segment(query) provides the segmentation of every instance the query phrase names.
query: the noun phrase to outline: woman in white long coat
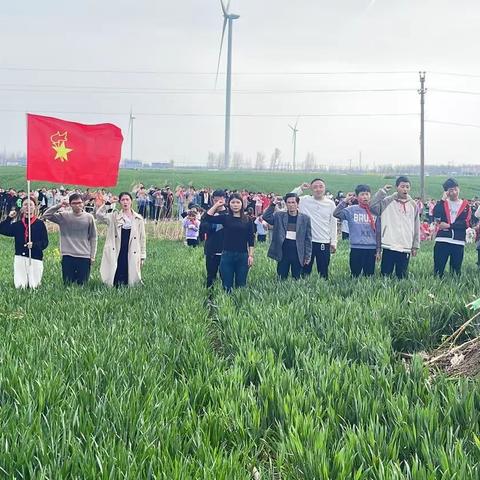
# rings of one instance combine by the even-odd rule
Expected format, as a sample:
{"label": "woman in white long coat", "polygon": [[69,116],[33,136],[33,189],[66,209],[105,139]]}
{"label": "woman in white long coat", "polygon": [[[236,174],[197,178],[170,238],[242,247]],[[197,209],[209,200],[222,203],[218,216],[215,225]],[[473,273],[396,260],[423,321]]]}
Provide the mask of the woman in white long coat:
{"label": "woman in white long coat", "polygon": [[107,231],[100,269],[102,281],[109,286],[134,285],[141,282],[141,269],[146,258],[146,246],[145,225],[143,217],[132,210],[132,195],[127,192],[122,192],[119,196],[121,211],[114,210],[107,214],[107,204],[97,206],[96,217],[99,222],[107,224]]}

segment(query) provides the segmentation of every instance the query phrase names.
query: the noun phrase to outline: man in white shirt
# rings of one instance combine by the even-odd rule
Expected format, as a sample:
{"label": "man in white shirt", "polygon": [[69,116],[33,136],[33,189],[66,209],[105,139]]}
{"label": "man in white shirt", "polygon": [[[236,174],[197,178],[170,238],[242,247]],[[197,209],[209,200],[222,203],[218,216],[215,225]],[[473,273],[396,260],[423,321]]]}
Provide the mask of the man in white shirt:
{"label": "man in white shirt", "polygon": [[[337,221],[333,214],[336,204],[325,196],[326,189],[325,180],[316,177],[310,184],[305,183],[294,189],[292,193],[295,193],[300,196],[299,212],[309,216],[311,220],[312,236],[312,253],[310,262],[303,268],[303,275],[309,275],[312,271],[313,265],[316,260],[318,272],[322,278],[328,279],[328,272],[331,254],[336,253],[337,239]],[[303,191],[310,188],[312,195],[302,195]]]}

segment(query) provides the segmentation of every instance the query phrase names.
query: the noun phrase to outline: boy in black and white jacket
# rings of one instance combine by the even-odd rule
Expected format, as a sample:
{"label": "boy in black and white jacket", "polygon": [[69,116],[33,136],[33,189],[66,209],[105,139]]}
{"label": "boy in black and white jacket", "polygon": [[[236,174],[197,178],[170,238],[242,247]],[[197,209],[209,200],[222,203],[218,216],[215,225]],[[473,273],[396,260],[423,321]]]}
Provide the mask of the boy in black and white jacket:
{"label": "boy in black and white jacket", "polygon": [[459,198],[460,189],[456,180],[450,178],[443,183],[444,194],[444,198],[437,203],[434,208],[433,213],[434,218],[437,225],[437,232],[435,240],[434,255],[434,271],[435,275],[443,276],[447,261],[450,257],[450,269],[451,273],[460,274],[464,255],[464,248],[466,240],[466,231],[470,224],[471,214],[471,209],[467,200],[463,200]]}

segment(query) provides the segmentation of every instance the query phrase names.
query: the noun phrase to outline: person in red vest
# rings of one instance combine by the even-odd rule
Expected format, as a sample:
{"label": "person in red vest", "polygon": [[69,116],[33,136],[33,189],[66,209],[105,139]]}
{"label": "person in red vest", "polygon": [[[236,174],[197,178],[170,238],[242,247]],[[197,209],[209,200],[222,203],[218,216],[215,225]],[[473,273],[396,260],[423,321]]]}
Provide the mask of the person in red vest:
{"label": "person in red vest", "polygon": [[464,255],[464,249],[466,238],[466,231],[470,224],[471,214],[471,210],[468,201],[459,198],[460,189],[456,180],[450,178],[443,183],[444,192],[443,199],[436,203],[433,212],[434,218],[437,228],[434,251],[434,273],[439,276],[443,276],[447,262],[450,258],[450,273],[460,274]]}

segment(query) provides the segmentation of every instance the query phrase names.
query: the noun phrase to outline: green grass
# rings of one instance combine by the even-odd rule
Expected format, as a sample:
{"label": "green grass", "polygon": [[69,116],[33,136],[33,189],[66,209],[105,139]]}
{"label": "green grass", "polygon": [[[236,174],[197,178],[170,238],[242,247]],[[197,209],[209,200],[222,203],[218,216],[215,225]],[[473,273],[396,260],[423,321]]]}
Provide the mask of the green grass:
{"label": "green grass", "polygon": [[[130,191],[133,185],[140,182],[144,183],[147,187],[151,185],[161,186],[168,185],[173,188],[179,185],[193,185],[198,188],[208,186],[215,188],[241,189],[246,188],[251,191],[262,191],[283,194],[306,181],[311,181],[316,175],[326,180],[328,189],[334,193],[338,191],[352,191],[358,183],[368,183],[374,191],[388,183],[394,183],[394,179],[385,179],[383,175],[343,175],[320,172],[316,174],[308,173],[265,172],[249,171],[210,171],[206,170],[121,170],[118,186],[114,190],[118,192],[126,190]],[[17,167],[1,167],[0,172],[0,186],[6,188],[11,187],[26,189],[25,169]],[[477,177],[458,177],[463,196],[468,199],[480,194],[478,181]],[[426,178],[426,187],[427,195],[436,198],[440,198],[443,192],[441,185],[447,178],[443,176],[431,176]],[[419,178],[412,175],[412,195],[419,195]],[[35,189],[46,184],[42,182],[32,184]]]}
{"label": "green grass", "polygon": [[90,284],[86,288],[62,287],[55,234],[45,260],[44,285],[36,292],[16,291],[12,285],[13,242],[0,238],[3,257],[0,263],[0,366],[0,470],[3,478],[154,479],[251,479],[253,466],[267,479],[480,479],[480,391],[478,381],[430,378],[418,358],[407,372],[395,352],[431,349],[471,315],[463,306],[479,295],[480,283],[474,247],[468,246],[462,278],[432,278],[432,247],[423,245],[418,258],[412,260],[410,279],[402,281],[380,278],[351,280],[348,275],[348,249],[344,242],[332,260],[330,281],[326,282],[313,275],[308,280],[276,282],[274,263],[266,258],[265,245],[258,248],[248,287],[228,297],[216,286],[211,306],[206,301],[202,249],[191,250],[178,243],[149,240],[143,288],[110,290],[100,284],[97,264]]}

